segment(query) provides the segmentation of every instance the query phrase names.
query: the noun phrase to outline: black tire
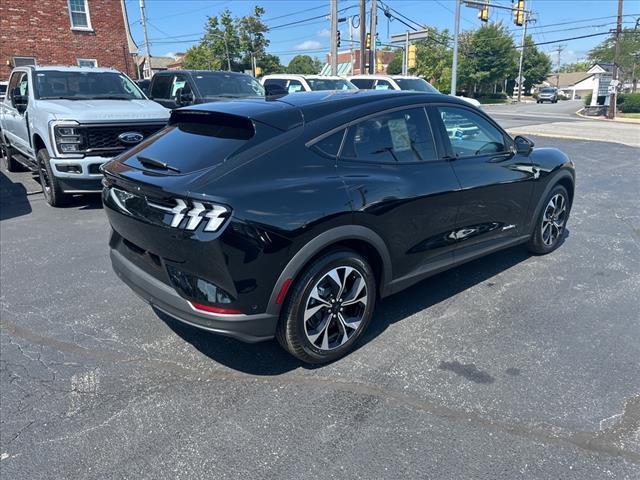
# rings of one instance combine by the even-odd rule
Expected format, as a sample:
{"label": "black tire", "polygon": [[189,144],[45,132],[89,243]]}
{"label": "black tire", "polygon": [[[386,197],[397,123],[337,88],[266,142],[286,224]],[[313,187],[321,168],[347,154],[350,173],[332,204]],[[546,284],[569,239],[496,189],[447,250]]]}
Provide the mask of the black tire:
{"label": "black tire", "polygon": [[[314,261],[301,273],[292,286],[281,313],[276,333],[276,337],[283,348],[297,358],[307,363],[316,364],[331,362],[347,354],[366,330],[371,321],[375,305],[376,295],[376,280],[373,271],[365,258],[353,251],[340,249],[330,252]],[[329,307],[319,307],[320,311],[312,316],[305,322],[305,313],[309,304],[313,301],[315,306],[315,299],[311,298],[312,291],[326,290],[317,287],[323,282],[328,282],[328,273],[343,271],[345,285],[352,281],[349,292],[343,293],[340,300],[347,303],[347,297],[357,290],[356,282],[364,281],[365,289],[364,293],[365,305],[360,301],[343,306],[344,310],[339,309],[342,305],[335,299],[337,304],[330,304],[331,295],[325,293]],[[356,329],[346,328],[343,320],[349,316],[347,309],[357,308],[359,313],[352,318],[361,318]],[[318,329],[326,333],[318,335],[317,342],[322,345],[314,345],[307,333],[307,327],[317,319]],[[328,345],[329,349],[323,349],[325,337],[334,339],[337,346]],[[345,266],[356,270],[348,275]],[[363,292],[353,297],[362,298]],[[320,328],[326,322],[326,328]],[[346,335],[347,340],[342,343]],[[346,332],[351,332],[349,337]]]}
{"label": "black tire", "polygon": [[68,201],[69,196],[65,194],[61,187],[57,178],[53,174],[50,162],[50,158],[46,149],[42,149],[37,152],[37,161],[39,177],[45,199],[52,207],[60,207],[65,206]]}
{"label": "black tire", "polygon": [[11,157],[16,153],[15,149],[7,144],[3,136],[0,142],[0,146],[1,150],[0,154],[2,157],[2,167],[10,172],[15,172],[22,171],[23,169],[21,164]]}
{"label": "black tire", "polygon": [[[545,198],[543,205],[535,224],[533,232],[527,244],[527,248],[533,253],[540,255],[550,253],[559,247],[564,236],[567,221],[569,217],[571,206],[571,201],[567,191],[562,185],[555,185]],[[550,203],[557,196],[562,197],[564,208],[564,213],[558,216],[557,220],[553,221],[554,215],[550,215],[551,210]],[[559,230],[555,224],[563,226]],[[543,231],[543,223],[547,225]],[[555,231],[556,235],[552,235]]]}

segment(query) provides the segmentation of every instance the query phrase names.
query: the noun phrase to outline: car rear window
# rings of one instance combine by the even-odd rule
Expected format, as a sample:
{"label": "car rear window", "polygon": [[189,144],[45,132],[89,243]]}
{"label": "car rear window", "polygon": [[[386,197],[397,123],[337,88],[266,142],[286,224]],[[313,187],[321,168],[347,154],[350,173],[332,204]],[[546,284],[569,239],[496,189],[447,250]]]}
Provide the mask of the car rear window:
{"label": "car rear window", "polygon": [[220,164],[232,155],[248,147],[272,137],[282,132],[274,128],[258,122],[254,123],[246,117],[215,112],[187,111],[174,111],[168,126],[149,142],[145,142],[131,151],[135,154],[126,159],[124,163],[138,169],[157,171],[153,166],[139,161],[138,156],[167,164],[180,171],[166,170],[161,172],[168,175],[189,173]]}

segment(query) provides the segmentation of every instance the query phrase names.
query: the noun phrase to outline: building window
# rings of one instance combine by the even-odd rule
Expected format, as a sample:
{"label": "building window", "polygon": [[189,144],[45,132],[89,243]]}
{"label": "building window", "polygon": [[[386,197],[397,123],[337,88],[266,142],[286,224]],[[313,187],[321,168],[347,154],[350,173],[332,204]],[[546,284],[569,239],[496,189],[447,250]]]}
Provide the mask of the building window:
{"label": "building window", "polygon": [[77,63],[79,67],[97,67],[97,61],[96,59],[92,59],[78,58]]}
{"label": "building window", "polygon": [[83,30],[92,30],[91,25],[87,0],[68,0],[69,13],[72,29]]}
{"label": "building window", "polygon": [[13,67],[18,67],[32,65],[36,65],[36,61],[34,57],[18,56],[16,56],[12,58]]}

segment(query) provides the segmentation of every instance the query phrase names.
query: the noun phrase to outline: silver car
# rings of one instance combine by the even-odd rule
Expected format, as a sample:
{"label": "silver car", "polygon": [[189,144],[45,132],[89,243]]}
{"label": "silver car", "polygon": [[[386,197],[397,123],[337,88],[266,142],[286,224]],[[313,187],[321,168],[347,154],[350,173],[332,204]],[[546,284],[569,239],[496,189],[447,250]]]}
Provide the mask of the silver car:
{"label": "silver car", "polygon": [[557,103],[558,99],[558,90],[553,87],[547,87],[540,89],[538,94],[537,103],[542,103],[546,101],[553,103]]}

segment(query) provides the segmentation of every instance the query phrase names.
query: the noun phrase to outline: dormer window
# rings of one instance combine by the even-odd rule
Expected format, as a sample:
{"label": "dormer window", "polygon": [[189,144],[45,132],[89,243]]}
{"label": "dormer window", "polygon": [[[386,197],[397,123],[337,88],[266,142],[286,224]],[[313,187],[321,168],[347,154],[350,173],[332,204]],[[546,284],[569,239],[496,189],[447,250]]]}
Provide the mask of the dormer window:
{"label": "dormer window", "polygon": [[71,26],[72,30],[81,30],[88,31],[92,30],[87,0],[68,0],[69,16],[70,16]]}

